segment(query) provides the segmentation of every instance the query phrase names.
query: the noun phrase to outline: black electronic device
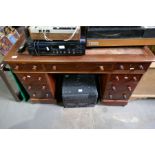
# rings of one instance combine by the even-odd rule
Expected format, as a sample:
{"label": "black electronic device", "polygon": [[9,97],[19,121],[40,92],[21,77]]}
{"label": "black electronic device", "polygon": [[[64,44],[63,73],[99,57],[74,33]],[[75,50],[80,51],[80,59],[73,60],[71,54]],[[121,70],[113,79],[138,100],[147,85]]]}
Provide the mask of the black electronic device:
{"label": "black electronic device", "polygon": [[106,39],[110,39],[114,38],[112,39],[121,38],[129,38],[142,37],[144,32],[144,29],[140,26],[89,26],[87,30],[87,38],[91,38]]}
{"label": "black electronic device", "polygon": [[47,56],[45,55],[54,56],[73,56],[84,55],[85,53],[85,49],[86,43],[85,39],[81,39],[78,41],[73,41],[75,40],[69,41],[38,41],[34,41],[30,39],[28,39],[27,42],[27,48],[29,52],[31,55],[42,56]]}
{"label": "black electronic device", "polygon": [[64,106],[65,107],[88,107],[93,106],[97,103],[98,93],[95,79],[95,75],[88,75],[77,74],[73,75],[65,75],[63,79],[62,88],[62,98]]}
{"label": "black electronic device", "polygon": [[146,38],[155,38],[155,26],[145,26],[144,28],[144,32],[143,37]]}

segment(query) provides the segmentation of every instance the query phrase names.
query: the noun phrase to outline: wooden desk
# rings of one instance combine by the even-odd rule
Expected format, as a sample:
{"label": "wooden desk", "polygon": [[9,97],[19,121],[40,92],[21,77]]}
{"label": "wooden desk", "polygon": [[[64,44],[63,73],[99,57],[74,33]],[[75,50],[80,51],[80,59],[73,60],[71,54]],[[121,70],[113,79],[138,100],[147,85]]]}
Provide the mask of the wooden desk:
{"label": "wooden desk", "polygon": [[133,91],[137,85],[143,75],[147,70],[151,63],[151,62],[155,61],[155,57],[149,49],[148,47],[130,47],[106,48],[90,49],[86,50],[86,55],[80,56],[32,56],[27,54],[27,51],[23,52],[26,54],[18,54],[17,51],[18,48],[24,40],[24,37],[21,38],[6,57],[5,57],[4,61],[8,63],[16,74],[28,92],[30,96],[31,102],[47,102],[54,103],[56,102],[55,97],[56,85],[58,85],[57,79],[55,79],[55,74],[60,75],[66,73],[76,74],[74,73],[91,74],[98,74],[99,76],[100,93],[102,103],[108,105],[126,105]]}

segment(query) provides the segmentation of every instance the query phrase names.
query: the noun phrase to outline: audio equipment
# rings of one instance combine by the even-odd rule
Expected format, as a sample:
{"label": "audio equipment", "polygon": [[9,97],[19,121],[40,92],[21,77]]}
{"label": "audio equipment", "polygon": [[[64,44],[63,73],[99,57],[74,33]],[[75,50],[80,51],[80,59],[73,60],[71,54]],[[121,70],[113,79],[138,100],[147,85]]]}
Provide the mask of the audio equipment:
{"label": "audio equipment", "polygon": [[65,27],[63,26],[30,26],[29,29],[29,33],[32,40],[45,40],[49,41],[58,40],[62,40],[66,41],[73,40],[79,40],[80,38],[81,33],[80,28],[80,26]]}
{"label": "audio equipment", "polygon": [[143,35],[143,31],[140,26],[132,26],[134,27],[130,26],[90,26],[88,27],[87,36],[89,38],[96,38],[100,39],[100,38],[104,39],[119,38],[126,38],[141,37]]}
{"label": "audio equipment", "polygon": [[73,56],[84,55],[85,53],[85,46],[86,42],[85,39],[81,39],[78,41],[73,41],[75,40],[69,41],[34,41],[30,39],[28,39],[27,42],[27,48],[30,54],[32,55],[41,56],[45,55],[58,56],[70,56],[75,55]]}
{"label": "audio equipment", "polygon": [[155,34],[155,26],[115,26],[88,26],[87,31],[87,47],[91,47],[110,46],[122,46],[141,45],[150,45],[154,44]]}

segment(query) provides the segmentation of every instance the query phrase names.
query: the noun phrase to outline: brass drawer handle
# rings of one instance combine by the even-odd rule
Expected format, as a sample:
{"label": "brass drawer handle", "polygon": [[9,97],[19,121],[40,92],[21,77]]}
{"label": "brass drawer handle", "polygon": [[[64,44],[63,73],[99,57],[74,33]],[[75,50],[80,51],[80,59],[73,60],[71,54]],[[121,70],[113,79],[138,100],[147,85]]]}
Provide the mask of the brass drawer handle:
{"label": "brass drawer handle", "polygon": [[128,76],[124,76],[124,79],[127,80],[130,78]]}
{"label": "brass drawer handle", "polygon": [[42,77],[38,77],[38,80],[41,81],[42,79]]}
{"label": "brass drawer handle", "polygon": [[14,69],[17,70],[19,70],[19,65],[16,65]]}
{"label": "brass drawer handle", "polygon": [[144,70],[144,69],[143,65],[139,65],[140,70]]}
{"label": "brass drawer handle", "polygon": [[47,99],[49,96],[49,94],[47,92],[46,95]]}
{"label": "brass drawer handle", "polygon": [[118,82],[119,80],[119,76],[116,76],[115,78]]}
{"label": "brass drawer handle", "polygon": [[54,64],[52,67],[53,70],[57,70],[56,66]]}
{"label": "brass drawer handle", "polygon": [[100,70],[103,71],[104,71],[104,66],[99,66]]}
{"label": "brass drawer handle", "polygon": [[109,98],[112,99],[114,97],[110,94],[109,93]]}
{"label": "brass drawer handle", "polygon": [[137,77],[135,75],[133,78],[134,81],[137,81]]}
{"label": "brass drawer handle", "polygon": [[44,86],[43,84],[42,89],[45,90],[46,88],[45,84]]}
{"label": "brass drawer handle", "polygon": [[32,68],[32,70],[37,70],[37,66],[35,64]]}
{"label": "brass drawer handle", "polygon": [[132,89],[131,86],[128,86],[128,89],[131,93]]}
{"label": "brass drawer handle", "polygon": [[28,90],[32,90],[30,89],[32,88],[29,84],[28,89]]}
{"label": "brass drawer handle", "polygon": [[133,67],[128,68],[132,71],[133,70],[135,70],[135,68]]}
{"label": "brass drawer handle", "polygon": [[122,65],[120,65],[120,69],[123,70],[124,70],[124,66]]}
{"label": "brass drawer handle", "polygon": [[126,99],[127,99],[127,95],[125,94],[123,94],[123,98]]}
{"label": "brass drawer handle", "polygon": [[115,91],[116,91],[116,87],[114,86],[112,86],[112,90]]}
{"label": "brass drawer handle", "polygon": [[33,93],[32,96],[35,97],[36,97],[36,93]]}
{"label": "brass drawer handle", "polygon": [[24,76],[21,78],[25,81],[26,80],[26,76]]}

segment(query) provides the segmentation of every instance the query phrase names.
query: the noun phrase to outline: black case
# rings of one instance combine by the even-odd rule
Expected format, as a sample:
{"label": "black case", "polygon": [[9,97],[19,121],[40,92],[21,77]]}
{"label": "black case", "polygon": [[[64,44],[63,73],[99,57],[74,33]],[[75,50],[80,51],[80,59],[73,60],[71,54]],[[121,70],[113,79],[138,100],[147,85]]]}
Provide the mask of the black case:
{"label": "black case", "polygon": [[155,38],[155,26],[151,27],[152,26],[145,28],[143,36],[145,38]]}
{"label": "black case", "polygon": [[143,37],[144,30],[143,27],[139,26],[89,26],[87,32],[87,38],[91,38],[104,39],[108,39],[125,38],[136,38]]}
{"label": "black case", "polygon": [[[85,39],[80,39],[80,41],[34,41],[29,38],[27,41],[27,48],[29,52],[31,55],[40,56],[48,55],[57,56],[64,56],[62,55],[70,56],[75,55],[73,56],[80,55],[84,55],[85,53],[85,43],[86,45]],[[61,49],[60,49],[60,46],[66,47]]]}
{"label": "black case", "polygon": [[93,106],[97,103],[98,95],[95,78],[95,75],[66,75],[63,77],[62,90],[62,98],[64,106],[65,107],[88,107]]}

